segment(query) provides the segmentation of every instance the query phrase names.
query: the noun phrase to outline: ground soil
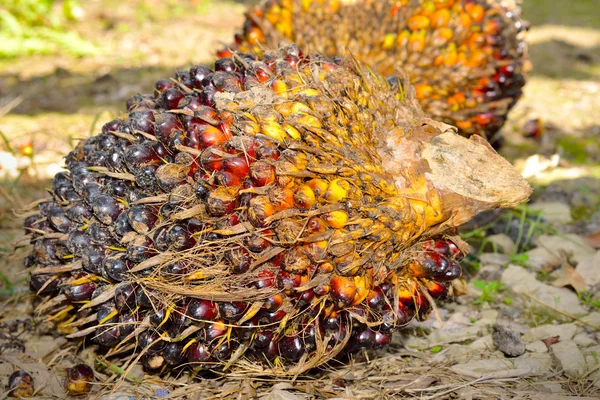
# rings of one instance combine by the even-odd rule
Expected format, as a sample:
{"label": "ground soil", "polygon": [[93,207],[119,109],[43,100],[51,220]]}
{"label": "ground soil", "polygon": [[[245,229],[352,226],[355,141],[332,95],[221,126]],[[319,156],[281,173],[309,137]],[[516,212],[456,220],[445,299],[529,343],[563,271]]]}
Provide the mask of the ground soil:
{"label": "ground soil", "polygon": [[[136,369],[129,374],[144,383],[125,381],[118,368],[107,364],[93,349],[77,349],[32,311],[34,300],[28,293],[20,252],[12,253],[12,247],[22,234],[21,221],[12,211],[45,195],[52,176],[61,168],[62,158],[78,140],[97,133],[101,125],[123,112],[125,100],[133,94],[149,92],[154,81],[197,63],[210,63],[217,48],[230,39],[241,22],[247,2],[197,0],[181,4],[156,0],[90,0],[83,3],[83,18],[72,26],[84,37],[101,44],[101,54],[78,59],[62,55],[0,60],[0,131],[6,143],[0,150],[0,399],[9,374],[18,368],[29,371],[35,380],[39,398],[64,398],[63,380],[65,368],[81,361],[97,367],[97,383],[94,396],[113,391],[112,398],[134,392],[150,397],[181,398],[248,398],[265,395],[272,399],[318,398],[382,398],[405,397],[432,398],[560,398],[572,396],[599,397],[597,360],[598,322],[592,317],[600,306],[597,284],[579,287],[571,282],[561,286],[573,294],[577,288],[583,314],[577,315],[545,301],[533,301],[508,282],[494,291],[490,284],[499,280],[509,263],[524,268],[543,284],[565,277],[565,264],[550,268],[533,263],[525,252],[545,245],[534,240],[541,234],[586,238],[586,251],[598,248],[600,189],[600,55],[600,20],[592,2],[525,0],[525,17],[533,21],[529,39],[532,68],[524,94],[501,133],[507,142],[501,152],[519,168],[527,172],[536,188],[533,206],[470,226],[463,230],[475,250],[465,267],[471,293],[440,309],[444,327],[434,318],[422,324],[415,324],[385,351],[354,360],[352,364],[291,381],[208,375],[190,383],[189,375],[161,379]],[[500,367],[478,374],[459,366],[482,362],[511,362],[491,342],[493,324],[514,320],[513,329],[524,336],[537,325],[578,323],[575,335],[586,335],[593,343],[581,339],[576,344],[588,357],[586,374],[575,376],[567,373],[558,353],[553,353],[548,368],[541,371],[507,372]],[[539,117],[546,133],[540,138],[526,138],[525,122]],[[494,233],[504,234],[518,247],[507,251],[484,239]],[[504,255],[504,263],[496,268],[482,254]],[[522,244],[524,221],[534,228],[528,244]],[[535,205],[553,215],[537,218]],[[581,260],[574,261],[565,256],[576,267]]]}

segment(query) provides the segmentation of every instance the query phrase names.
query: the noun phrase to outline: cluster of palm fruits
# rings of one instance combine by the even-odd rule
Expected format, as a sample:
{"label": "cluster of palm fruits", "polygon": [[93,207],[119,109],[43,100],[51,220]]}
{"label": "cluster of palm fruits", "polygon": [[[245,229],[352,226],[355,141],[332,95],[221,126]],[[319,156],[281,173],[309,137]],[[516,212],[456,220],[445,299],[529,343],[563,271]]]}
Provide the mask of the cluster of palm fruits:
{"label": "cluster of palm fruits", "polygon": [[504,123],[508,112],[520,97],[522,92],[526,48],[521,33],[527,26],[519,17],[519,9],[509,2],[493,0],[266,0],[256,8],[249,11],[242,30],[235,37],[235,41],[230,47],[219,52],[219,56],[230,56],[230,49],[260,53],[265,48],[274,48],[280,40],[292,40],[308,50],[314,50],[331,57],[352,53],[376,71],[386,76],[394,75],[400,68],[405,71],[416,89],[418,99],[424,110],[434,118],[456,126],[466,136],[477,134],[491,139]]}
{"label": "cluster of palm fruits", "polygon": [[[33,248],[25,263],[31,272],[31,290],[46,299],[39,308],[65,332],[107,348],[108,356],[129,354],[138,357],[147,369],[157,371],[188,364],[200,368],[266,365],[281,373],[298,373],[320,365],[337,356],[389,344],[393,331],[426,314],[433,301],[447,295],[450,281],[460,276],[461,240],[452,236],[454,227],[485,209],[516,204],[529,194],[506,192],[525,185],[511,167],[483,142],[465,139],[424,117],[408,87],[394,87],[354,59],[334,61],[318,55],[305,56],[297,45],[288,45],[261,57],[243,52],[216,61],[214,69],[199,65],[155,84],[153,95],[137,95],[127,101],[127,115],[103,125],[102,133],[83,141],[66,157],[66,171],[55,175],[50,198],[37,201],[24,222]],[[467,150],[469,157],[447,157],[451,160],[493,158],[491,164],[502,169],[485,178],[476,170],[463,179],[460,168],[449,166],[437,152],[453,151],[446,148]],[[481,194],[476,185],[490,178],[494,198]],[[510,175],[506,187],[499,179]]]}

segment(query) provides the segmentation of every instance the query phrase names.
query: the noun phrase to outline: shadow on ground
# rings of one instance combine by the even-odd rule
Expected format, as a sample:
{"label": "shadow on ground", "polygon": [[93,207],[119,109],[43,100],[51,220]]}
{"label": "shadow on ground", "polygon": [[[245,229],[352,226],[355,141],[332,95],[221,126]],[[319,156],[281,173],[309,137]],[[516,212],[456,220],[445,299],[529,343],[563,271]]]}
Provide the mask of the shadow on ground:
{"label": "shadow on ground", "polygon": [[600,46],[589,47],[583,46],[578,46],[563,40],[557,39],[537,43],[529,46],[529,55],[534,68],[529,74],[533,76],[544,76],[555,79],[563,79],[592,80],[600,78],[600,74],[596,71],[600,62]]}
{"label": "shadow on ground", "polygon": [[92,72],[84,74],[73,73],[67,69],[57,68],[53,73],[24,79],[14,75],[0,75],[0,81],[3,82],[0,103],[6,103],[21,95],[22,100],[20,104],[12,110],[12,114],[21,114],[34,115],[47,112],[74,113],[85,107],[110,107],[114,106],[120,110],[124,109],[124,101],[131,96],[138,93],[152,93],[154,81],[162,78],[175,75],[175,71],[188,69],[190,65],[178,67],[154,66],[131,68],[113,68],[109,73],[99,74]]}

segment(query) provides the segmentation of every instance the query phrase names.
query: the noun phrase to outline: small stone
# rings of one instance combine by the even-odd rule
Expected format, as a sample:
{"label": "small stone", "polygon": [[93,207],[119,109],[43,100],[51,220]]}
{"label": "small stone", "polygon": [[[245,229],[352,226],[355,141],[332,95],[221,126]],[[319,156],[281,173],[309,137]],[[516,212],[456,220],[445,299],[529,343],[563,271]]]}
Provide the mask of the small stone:
{"label": "small stone", "polygon": [[493,348],[493,342],[492,335],[486,335],[482,337],[478,339],[477,339],[468,345],[469,348],[477,350],[488,350]]}
{"label": "small stone", "polygon": [[596,344],[596,341],[589,335],[585,333],[579,333],[574,336],[573,340],[577,345],[581,347],[585,347],[590,346]]}
{"label": "small stone", "polygon": [[523,335],[523,340],[527,342],[531,342],[548,338],[558,336],[560,341],[566,341],[570,340],[574,337],[578,327],[574,324],[561,324],[559,325],[544,325],[530,329],[530,330]]}
{"label": "small stone", "polygon": [[580,317],[588,313],[580,304],[578,296],[573,292],[566,288],[559,288],[548,285],[538,281],[534,275],[523,268],[513,265],[509,265],[503,272],[501,281],[518,294],[527,294],[534,297],[537,301],[550,306],[560,311],[557,312],[548,308],[548,313],[557,318],[564,318],[563,312]]}
{"label": "small stone", "polygon": [[116,392],[118,393],[113,393],[101,396],[99,400],[135,400],[137,397],[134,395],[128,395],[124,393],[120,392]]}
{"label": "small stone", "polygon": [[597,346],[588,347],[584,349],[583,350],[586,355],[591,355],[599,358],[600,361],[600,345],[595,345]]}
{"label": "small stone", "polygon": [[540,341],[542,340],[538,340],[527,344],[525,347],[527,351],[534,353],[547,353],[548,349],[544,342]]}
{"label": "small stone", "polygon": [[514,265],[509,265],[504,271],[501,279],[503,283],[519,294],[533,292],[538,290],[543,287],[544,284],[540,282],[536,279],[535,275],[529,272],[524,268]]}
{"label": "small stone", "polygon": [[547,353],[528,353],[518,357],[513,360],[515,368],[520,369],[528,369],[532,372],[550,372],[553,366],[553,360],[551,355]]}
{"label": "small stone", "polygon": [[561,258],[547,249],[542,247],[537,247],[524,253],[527,257],[524,263],[526,267],[535,271],[545,270],[552,269],[555,267],[560,266],[562,262]]}
{"label": "small stone", "polygon": [[542,247],[550,250],[560,257],[562,252],[563,253],[576,264],[580,263],[583,260],[590,256],[593,256],[596,252],[594,249],[587,245],[581,236],[573,234],[567,234],[565,235],[556,236],[550,235],[542,235],[536,239],[535,243],[538,247]]}
{"label": "small stone", "polygon": [[495,324],[497,320],[499,314],[497,310],[491,309],[487,309],[489,310],[482,310],[481,313],[480,317],[475,323],[476,326],[486,326]]}
{"label": "small stone", "polygon": [[276,389],[271,392],[265,397],[262,399],[267,400],[301,400],[301,398],[290,392],[282,390]]}
{"label": "small stone", "polygon": [[441,344],[457,342],[462,342],[481,336],[481,328],[476,326],[466,326],[458,328],[450,329],[438,329],[433,331],[428,337],[429,342],[434,345]]}
{"label": "small stone", "polygon": [[436,364],[449,362],[453,364],[460,363],[466,363],[481,359],[482,355],[480,352],[474,353],[470,346],[451,345],[446,347],[441,351],[433,356],[431,359],[431,363]]}
{"label": "small stone", "polygon": [[493,332],[492,336],[494,345],[507,356],[512,357],[516,357],[525,353],[525,346],[521,339],[520,335],[504,325],[498,324],[493,325]]}
{"label": "small stone", "polygon": [[594,371],[588,379],[594,382],[594,386],[599,387],[600,387],[600,360],[598,354],[594,355],[588,355],[585,357],[588,368],[588,369],[593,370],[595,369],[595,373]]}
{"label": "small stone", "polygon": [[492,265],[497,266],[502,266],[506,265],[510,263],[510,256],[506,254],[498,253],[483,253],[480,257],[480,264],[484,266]]}
{"label": "small stone", "polygon": [[463,364],[458,364],[451,367],[452,370],[457,373],[462,375],[474,378],[480,378],[484,376],[491,378],[497,378],[502,377],[506,378],[526,375],[531,371],[522,369],[515,369],[512,364],[512,363],[507,360],[499,359],[486,359],[484,360],[475,361]]}
{"label": "small stone", "polygon": [[[483,264],[482,262],[480,269],[477,274],[476,279],[488,282],[498,280],[501,278],[502,272],[502,264]],[[467,288],[467,293],[469,293],[468,290]],[[493,254],[492,252],[488,254]]]}
{"label": "small stone", "polygon": [[566,340],[553,344],[550,348],[553,354],[559,362],[564,372],[567,376],[576,378],[584,375],[587,369],[586,361],[583,354],[572,340]]}
{"label": "small stone", "polygon": [[583,277],[586,285],[588,289],[600,283],[600,250],[593,255],[594,256],[589,256],[579,262],[575,270]]}
{"label": "small stone", "polygon": [[514,320],[518,319],[521,316],[522,312],[519,308],[514,306],[517,302],[522,304],[522,300],[521,302],[519,298],[515,298],[510,306],[502,304],[500,306],[500,312],[502,317]]}
{"label": "small stone", "polygon": [[[548,393],[559,394],[567,393],[560,383],[544,382],[532,382],[531,385],[540,392],[544,392]],[[550,397],[545,397],[545,396],[541,397],[548,400],[552,399],[556,399],[556,396]]]}
{"label": "small stone", "polygon": [[572,222],[571,211],[569,205],[563,202],[536,202],[529,205],[530,209],[541,212],[544,218],[548,223],[553,224],[567,224]]}
{"label": "small stone", "polygon": [[595,326],[596,328],[600,328],[600,312],[593,312],[581,318],[582,321],[588,324]]}
{"label": "small stone", "polygon": [[513,240],[506,234],[501,233],[497,234],[491,235],[486,238],[489,242],[496,244],[497,247],[500,252],[506,254],[512,254],[515,248],[515,244]]}

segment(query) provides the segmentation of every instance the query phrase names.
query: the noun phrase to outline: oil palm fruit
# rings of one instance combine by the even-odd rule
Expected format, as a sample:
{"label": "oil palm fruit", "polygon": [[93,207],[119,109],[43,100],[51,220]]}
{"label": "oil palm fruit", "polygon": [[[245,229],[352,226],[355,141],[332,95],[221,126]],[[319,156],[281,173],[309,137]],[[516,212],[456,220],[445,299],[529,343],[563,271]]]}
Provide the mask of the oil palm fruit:
{"label": "oil palm fruit", "polygon": [[520,176],[484,140],[462,138],[446,125],[424,117],[409,83],[394,87],[354,59],[331,60],[319,55],[304,56],[297,45],[286,45],[261,57],[243,52],[217,62],[214,69],[198,65],[156,85],[154,95],[138,95],[127,101],[127,114],[104,125],[101,133],[79,143],[66,158],[66,171],[55,175],[50,197],[34,203],[24,221],[32,249],[24,263],[31,273],[31,289],[44,299],[38,309],[71,338],[80,338],[106,349],[106,357],[134,356],[149,370],[158,372],[186,364],[198,369],[232,368],[279,375],[297,374],[346,354],[389,344],[393,331],[426,314],[435,300],[447,295],[449,282],[459,276],[464,247],[454,228],[484,210],[515,205],[528,197],[530,189]]}
{"label": "oil palm fruit", "polygon": [[476,134],[484,136],[494,143],[494,135],[504,123],[508,112],[520,97],[524,83],[524,65],[526,58],[526,49],[522,31],[526,29],[526,23],[520,19],[520,10],[511,2],[495,0],[265,0],[257,7],[249,11],[242,29],[235,37],[235,42],[218,54],[227,57],[230,53],[230,49],[260,53],[266,48],[275,48],[280,40],[292,40],[308,51],[317,51],[331,57],[352,53],[376,71],[386,76],[392,76],[400,68],[406,72],[416,89],[417,97],[423,109],[435,119],[454,125],[466,136]]}

